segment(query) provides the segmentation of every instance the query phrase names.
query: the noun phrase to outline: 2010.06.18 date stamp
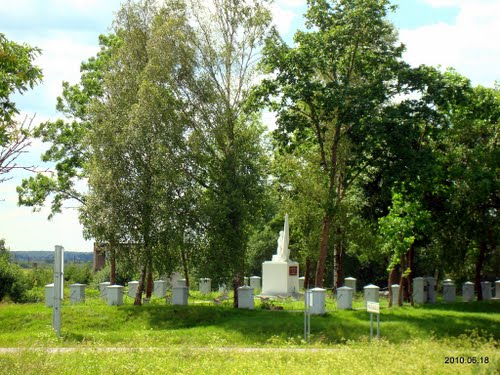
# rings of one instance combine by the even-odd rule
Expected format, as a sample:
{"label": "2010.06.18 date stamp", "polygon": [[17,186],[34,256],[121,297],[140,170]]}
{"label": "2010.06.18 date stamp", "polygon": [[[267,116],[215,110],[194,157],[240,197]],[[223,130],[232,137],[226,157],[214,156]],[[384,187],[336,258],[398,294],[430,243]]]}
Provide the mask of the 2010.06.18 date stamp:
{"label": "2010.06.18 date stamp", "polygon": [[485,364],[489,363],[489,357],[485,356],[486,357],[474,356],[445,356],[444,359],[444,363],[447,364]]}

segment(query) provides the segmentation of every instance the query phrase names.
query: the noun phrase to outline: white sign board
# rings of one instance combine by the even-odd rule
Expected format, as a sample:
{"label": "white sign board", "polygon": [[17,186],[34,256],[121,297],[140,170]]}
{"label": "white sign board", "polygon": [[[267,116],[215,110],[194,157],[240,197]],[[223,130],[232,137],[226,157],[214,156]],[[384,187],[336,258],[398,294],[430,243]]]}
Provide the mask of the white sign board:
{"label": "white sign board", "polygon": [[380,304],[377,302],[367,302],[367,312],[379,314],[380,310]]}

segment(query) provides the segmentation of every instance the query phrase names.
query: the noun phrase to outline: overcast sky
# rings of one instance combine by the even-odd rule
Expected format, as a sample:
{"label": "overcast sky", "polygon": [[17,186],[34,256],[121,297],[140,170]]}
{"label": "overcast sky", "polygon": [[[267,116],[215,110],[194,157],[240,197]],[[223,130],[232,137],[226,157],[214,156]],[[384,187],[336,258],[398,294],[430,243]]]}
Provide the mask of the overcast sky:
{"label": "overcast sky", "polygon": [[[61,81],[78,82],[80,63],[98,52],[98,34],[107,33],[121,0],[0,0],[0,33],[4,33],[7,39],[41,48],[43,53],[35,62],[43,69],[44,81],[35,89],[23,96],[16,96],[15,100],[24,115],[32,116],[36,114],[35,123],[58,118],[55,108],[56,98],[61,92]],[[460,73],[470,78],[473,83],[492,87],[495,81],[500,79],[500,22],[500,0],[400,0],[393,2],[399,5],[398,11],[390,17],[399,30],[400,39],[406,46],[405,60],[414,65],[423,64],[454,68]],[[76,209],[69,203],[63,213],[58,215],[51,221],[47,220],[48,210],[34,213],[29,208],[17,206],[17,194],[15,188],[27,174],[18,173],[11,180],[0,184],[0,238],[5,238],[10,250],[52,250],[56,244],[64,246],[67,251],[92,251],[92,241],[84,241]],[[305,0],[274,0],[273,13],[280,33],[289,39],[295,30],[303,25],[302,14],[305,9]],[[29,152],[22,160],[43,166],[38,159],[45,146],[36,141]]]}

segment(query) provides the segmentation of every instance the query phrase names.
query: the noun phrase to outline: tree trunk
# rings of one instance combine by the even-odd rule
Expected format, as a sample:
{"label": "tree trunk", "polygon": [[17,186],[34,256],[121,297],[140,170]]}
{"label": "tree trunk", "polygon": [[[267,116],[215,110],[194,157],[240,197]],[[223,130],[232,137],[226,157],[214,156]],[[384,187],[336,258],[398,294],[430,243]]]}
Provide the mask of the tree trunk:
{"label": "tree trunk", "polygon": [[233,306],[234,308],[238,308],[238,289],[242,284],[241,282],[242,278],[240,275],[236,275],[233,279],[233,289],[234,295]]}
{"label": "tree trunk", "polygon": [[410,271],[408,274],[408,285],[409,301],[413,307],[413,296],[412,283],[414,271],[414,257],[415,249],[414,244],[412,244],[408,252],[408,256],[407,260]]}
{"label": "tree trunk", "polygon": [[110,285],[116,285],[116,251],[115,244],[111,242],[110,247],[110,252],[109,250],[110,256]]}
{"label": "tree trunk", "polygon": [[153,283],[152,270],[151,265],[149,265],[147,273],[146,292],[146,298],[151,298],[153,287]]}
{"label": "tree trunk", "polygon": [[397,281],[397,266],[395,267],[393,267],[389,274],[388,281],[388,293],[389,303],[389,307],[392,307],[392,290],[391,285],[395,284]]}
{"label": "tree trunk", "polygon": [[405,277],[406,263],[406,256],[402,255],[400,260],[401,266],[401,277],[399,286],[398,301],[398,306],[402,306],[403,304],[403,288],[404,290],[406,275]]}
{"label": "tree trunk", "polygon": [[339,226],[336,231],[337,233],[337,237],[336,241],[334,258],[335,260],[334,265],[335,279],[335,283],[333,286],[334,290],[342,286],[342,282],[344,278],[343,256],[342,239],[342,231]]}
{"label": "tree trunk", "polygon": [[322,232],[321,236],[320,247],[320,252],[318,261],[315,279],[315,287],[323,287],[323,282],[324,272],[326,260],[328,245],[328,236],[329,232],[330,218],[326,215],[323,220]]}
{"label": "tree trunk", "polygon": [[480,250],[478,258],[476,262],[475,273],[475,286],[477,293],[477,300],[479,301],[483,300],[483,296],[482,292],[481,283],[482,270],[485,257],[487,248],[487,244],[485,239],[484,241],[484,239],[480,241],[479,246],[479,250]]}
{"label": "tree trunk", "polygon": [[307,257],[305,262],[305,266],[304,283],[304,289],[309,289],[310,279],[310,261],[309,257]]}
{"label": "tree trunk", "polygon": [[139,282],[135,297],[134,304],[138,306],[142,305],[142,295],[144,288],[145,283],[146,271],[147,270],[146,265],[144,265],[141,271],[140,277],[139,278]]}
{"label": "tree trunk", "polygon": [[186,252],[185,253],[184,242],[181,246],[181,254],[184,277],[186,281],[186,286],[189,288],[190,285],[189,278],[188,266]]}

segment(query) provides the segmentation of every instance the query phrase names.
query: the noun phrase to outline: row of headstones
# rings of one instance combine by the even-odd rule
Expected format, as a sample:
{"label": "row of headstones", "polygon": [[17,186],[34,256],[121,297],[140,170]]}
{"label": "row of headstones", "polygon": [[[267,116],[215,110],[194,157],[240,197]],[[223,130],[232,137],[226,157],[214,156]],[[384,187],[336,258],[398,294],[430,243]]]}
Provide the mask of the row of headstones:
{"label": "row of headstones", "polygon": [[[418,277],[413,279],[413,301],[418,304],[431,303],[435,303],[437,295],[437,286],[435,278],[431,277]],[[344,286],[337,289],[337,305],[338,309],[352,309],[352,299],[354,291],[356,291],[356,278],[346,278]],[[456,301],[456,288],[452,280],[448,279],[443,281],[443,301],[451,303]],[[368,302],[378,302],[380,287],[371,284],[364,287],[364,291],[365,307]],[[462,287],[462,301],[469,302],[474,299],[474,284],[471,282],[465,282]],[[492,286],[490,281],[484,281],[481,285],[483,300],[488,300],[492,298]],[[391,286],[393,305],[397,305],[398,301],[400,287],[397,283]],[[496,298],[500,298],[500,280],[495,282],[495,294]]]}

